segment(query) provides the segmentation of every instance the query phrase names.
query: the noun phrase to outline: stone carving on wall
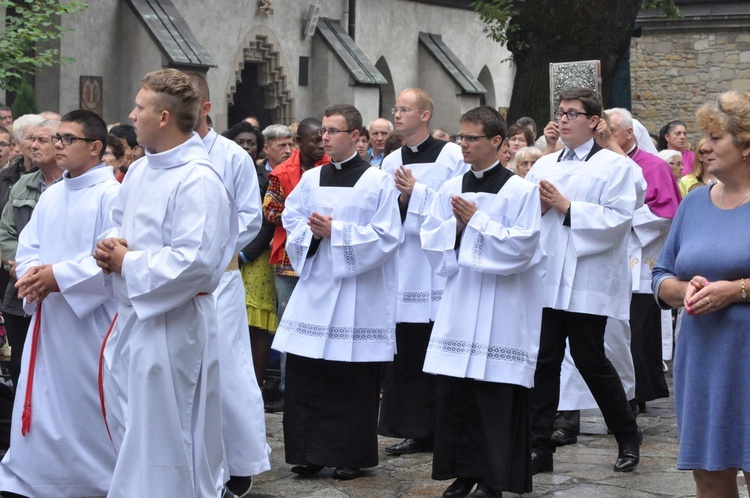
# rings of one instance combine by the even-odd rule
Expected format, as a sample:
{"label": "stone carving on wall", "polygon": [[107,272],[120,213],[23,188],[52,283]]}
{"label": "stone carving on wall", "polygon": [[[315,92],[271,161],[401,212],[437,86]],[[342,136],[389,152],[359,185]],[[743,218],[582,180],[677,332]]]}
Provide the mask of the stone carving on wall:
{"label": "stone carving on wall", "polygon": [[589,60],[587,61],[580,61],[560,63],[550,63],[550,115],[552,120],[556,111],[561,92],[573,87],[582,87],[590,89],[601,95],[601,69],[599,60]]}
{"label": "stone carving on wall", "polygon": [[274,10],[272,5],[273,1],[274,0],[259,0],[259,13],[262,15],[274,15]]}

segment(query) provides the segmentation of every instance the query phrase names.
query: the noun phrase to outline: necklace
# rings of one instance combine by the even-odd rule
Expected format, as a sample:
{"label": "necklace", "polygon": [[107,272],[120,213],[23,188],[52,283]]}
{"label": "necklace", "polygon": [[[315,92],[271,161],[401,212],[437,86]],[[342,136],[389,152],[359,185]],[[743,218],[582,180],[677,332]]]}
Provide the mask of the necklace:
{"label": "necklace", "polygon": [[[734,209],[738,207],[749,197],[750,197],[750,192],[748,192],[748,193],[744,195],[737,205],[730,209]],[[724,184],[723,186],[722,184],[722,190],[720,194],[720,206],[723,210],[723,195],[725,188]]]}

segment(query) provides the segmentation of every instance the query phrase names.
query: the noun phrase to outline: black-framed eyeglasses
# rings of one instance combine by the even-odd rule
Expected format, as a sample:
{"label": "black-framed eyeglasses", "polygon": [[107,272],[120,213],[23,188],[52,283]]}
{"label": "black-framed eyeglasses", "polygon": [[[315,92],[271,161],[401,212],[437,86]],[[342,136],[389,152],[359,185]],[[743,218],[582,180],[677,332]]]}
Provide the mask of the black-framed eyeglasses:
{"label": "black-framed eyeglasses", "polygon": [[463,142],[464,140],[468,143],[474,143],[480,139],[483,138],[492,138],[492,136],[483,135],[479,136],[473,135],[465,135],[459,134],[454,138],[456,138],[456,142],[459,144]]}
{"label": "black-framed eyeglasses", "polygon": [[75,141],[79,141],[92,142],[97,141],[97,139],[78,137],[70,135],[62,135],[64,136],[57,135],[53,135],[50,137],[53,145],[60,141],[61,141],[64,146],[69,146]]}
{"label": "black-framed eyeglasses", "polygon": [[330,136],[334,136],[340,133],[344,132],[348,133],[354,131],[352,130],[341,130],[334,128],[319,128],[319,132],[321,136],[325,135],[327,132]]}
{"label": "black-framed eyeglasses", "polygon": [[589,117],[591,115],[587,113],[575,110],[563,111],[558,110],[554,115],[556,120],[560,120],[563,116],[567,116],[568,119],[572,121],[577,119],[578,116],[581,115]]}

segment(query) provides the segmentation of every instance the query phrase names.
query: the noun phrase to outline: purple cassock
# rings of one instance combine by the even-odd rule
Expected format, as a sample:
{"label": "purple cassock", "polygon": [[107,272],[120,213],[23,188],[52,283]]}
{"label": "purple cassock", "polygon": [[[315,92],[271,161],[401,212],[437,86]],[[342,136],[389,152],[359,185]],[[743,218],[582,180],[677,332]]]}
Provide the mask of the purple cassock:
{"label": "purple cassock", "polygon": [[672,174],[668,164],[659,157],[644,151],[637,147],[627,155],[640,166],[647,185],[645,201],[654,214],[663,218],[673,219],[681,199],[678,183]]}

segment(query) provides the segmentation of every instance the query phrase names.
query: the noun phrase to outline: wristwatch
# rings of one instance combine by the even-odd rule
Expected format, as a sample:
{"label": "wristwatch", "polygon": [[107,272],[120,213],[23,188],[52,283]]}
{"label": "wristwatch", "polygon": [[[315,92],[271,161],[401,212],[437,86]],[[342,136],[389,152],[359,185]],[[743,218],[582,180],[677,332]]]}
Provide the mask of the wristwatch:
{"label": "wristwatch", "polygon": [[743,302],[747,302],[747,295],[745,282],[745,278],[741,278],[740,280],[740,284],[741,288],[740,297],[741,297]]}

